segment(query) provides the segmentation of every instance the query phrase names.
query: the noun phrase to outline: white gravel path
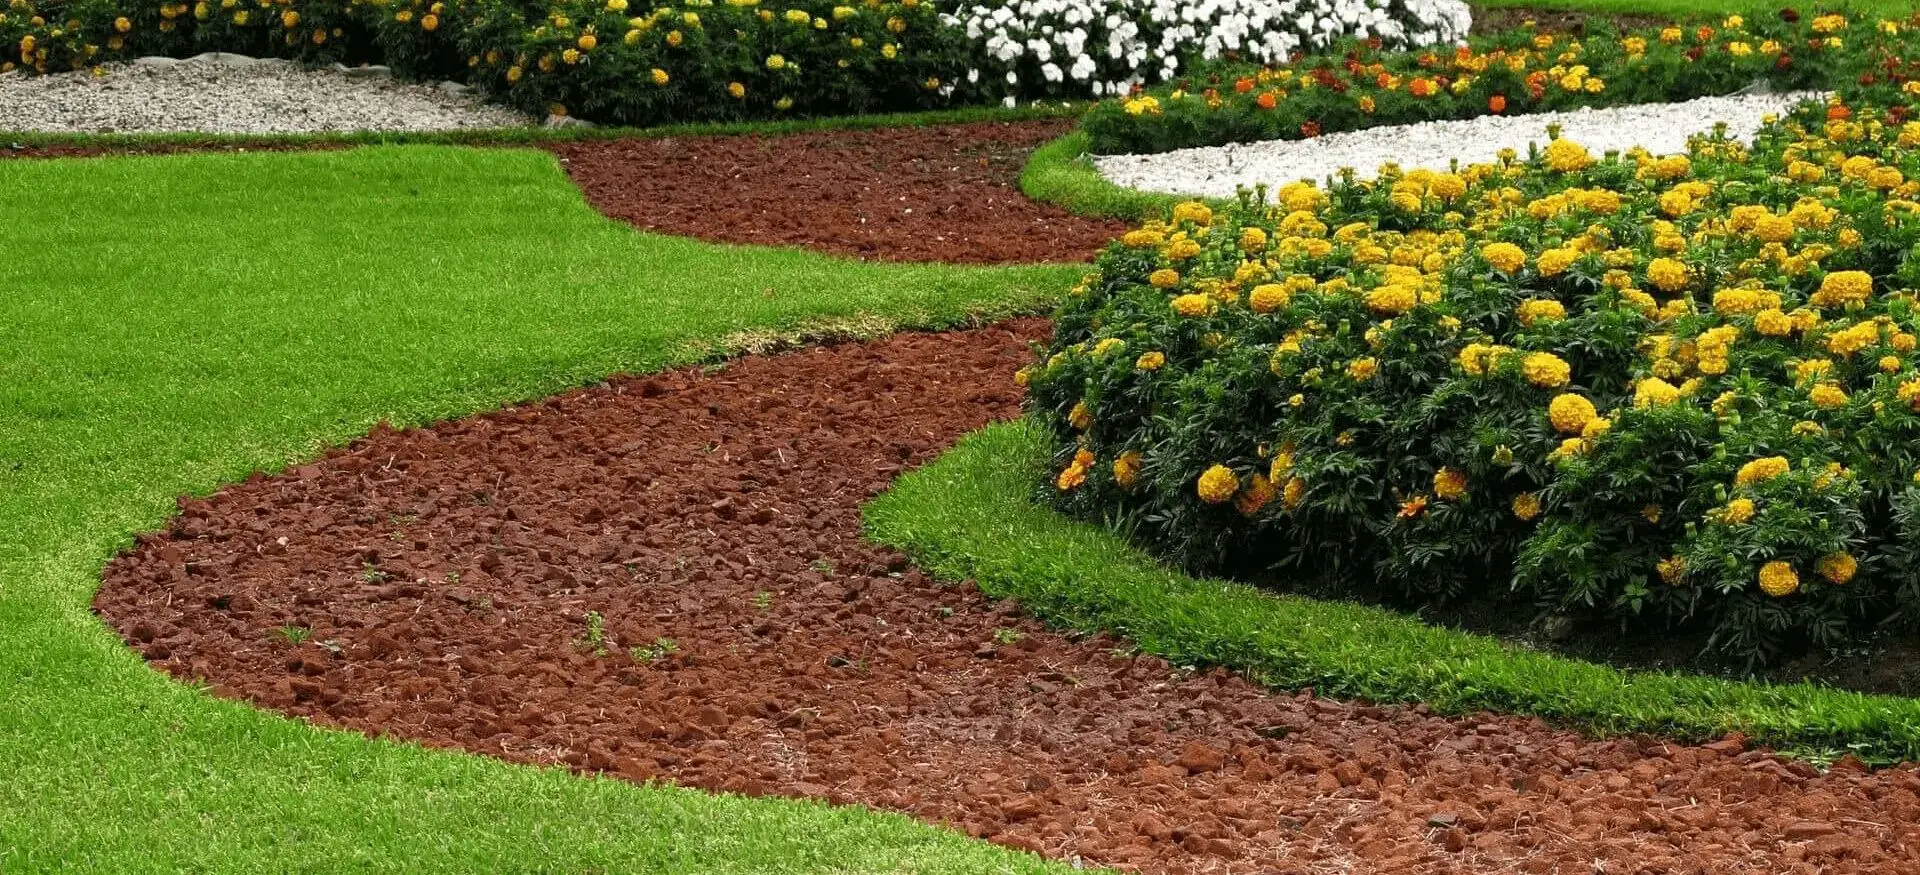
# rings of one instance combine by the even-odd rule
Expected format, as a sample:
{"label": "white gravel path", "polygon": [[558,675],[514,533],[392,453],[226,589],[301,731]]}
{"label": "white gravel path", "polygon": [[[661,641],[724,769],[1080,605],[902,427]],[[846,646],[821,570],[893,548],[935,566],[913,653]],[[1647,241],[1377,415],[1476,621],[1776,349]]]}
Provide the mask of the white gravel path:
{"label": "white gravel path", "polygon": [[1586,146],[1593,154],[1642,146],[1657,154],[1684,151],[1689,135],[1710,131],[1717,122],[1727,122],[1730,136],[1750,141],[1766,114],[1784,114],[1801,100],[1822,97],[1816,91],[1703,98],[1671,104],[1651,104],[1515,116],[1485,116],[1468,120],[1440,121],[1330,134],[1308,140],[1263,142],[1190,149],[1150,155],[1094,156],[1095,167],[1109,180],[1124,187],[1179,194],[1232,197],[1238,188],[1264,183],[1273,186],[1301,179],[1320,182],[1350,166],[1362,177],[1372,177],[1381,163],[1396,162],[1405,168],[1447,169],[1456,158],[1463,164],[1494,160],[1502,149],[1512,148],[1524,156],[1530,143],[1546,144],[1548,124],[1560,124],[1562,136]]}
{"label": "white gravel path", "polygon": [[99,77],[87,71],[33,77],[17,72],[0,77],[0,131],[73,132],[199,132],[241,134],[304,133],[336,131],[420,131],[525,126],[533,120],[505,108],[485,104],[458,88],[400,83],[376,70],[301,69],[287,62],[254,60],[225,54],[180,62],[157,59],[107,67]]}

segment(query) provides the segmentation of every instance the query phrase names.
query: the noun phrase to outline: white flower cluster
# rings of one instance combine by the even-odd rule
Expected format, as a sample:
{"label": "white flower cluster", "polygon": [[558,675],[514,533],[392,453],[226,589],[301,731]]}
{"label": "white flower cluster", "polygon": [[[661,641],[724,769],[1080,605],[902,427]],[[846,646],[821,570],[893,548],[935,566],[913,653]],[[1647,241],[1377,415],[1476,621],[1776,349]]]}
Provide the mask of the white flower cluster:
{"label": "white flower cluster", "polygon": [[1126,93],[1134,84],[1174,78],[1186,62],[1232,56],[1256,63],[1282,63],[1296,50],[1320,48],[1340,37],[1380,38],[1389,45],[1426,45],[1458,42],[1466,36],[1471,16],[1463,0],[990,0],[969,3],[961,0],[944,18],[950,25],[961,27],[983,52],[982,68],[969,71],[970,82],[993,77],[987,87],[1013,95],[1072,94],[1099,96]]}

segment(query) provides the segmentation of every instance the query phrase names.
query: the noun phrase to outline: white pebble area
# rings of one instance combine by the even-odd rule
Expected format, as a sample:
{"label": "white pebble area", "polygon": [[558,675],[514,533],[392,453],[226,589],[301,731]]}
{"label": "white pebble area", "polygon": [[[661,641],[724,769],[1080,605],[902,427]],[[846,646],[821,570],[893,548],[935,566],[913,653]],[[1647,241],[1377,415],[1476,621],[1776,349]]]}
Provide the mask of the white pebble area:
{"label": "white pebble area", "polygon": [[461,86],[400,83],[385,75],[384,68],[300,68],[288,62],[211,54],[183,62],[159,57],[105,67],[99,74],[87,71],[36,76],[17,71],[0,77],[0,132],[99,133],[200,132],[226,134],[264,134],[363,131],[425,131],[524,126],[534,121],[508,109],[483,103]]}
{"label": "white pebble area", "polygon": [[1802,100],[1822,98],[1816,91],[1701,98],[1683,102],[1430,122],[1335,133],[1305,140],[1269,141],[1180,150],[1158,154],[1094,156],[1094,164],[1105,178],[1123,187],[1178,194],[1232,198],[1239,188],[1265,184],[1271,187],[1302,179],[1319,182],[1352,167],[1360,177],[1372,177],[1382,163],[1393,162],[1407,169],[1446,170],[1454,160],[1464,164],[1493,161],[1504,148],[1526,155],[1529,144],[1546,145],[1549,125],[1559,125],[1561,136],[1587,147],[1594,155],[1641,146],[1658,155],[1683,151],[1690,136],[1712,130],[1717,123],[1725,122],[1730,136],[1749,142],[1767,115],[1783,115]]}

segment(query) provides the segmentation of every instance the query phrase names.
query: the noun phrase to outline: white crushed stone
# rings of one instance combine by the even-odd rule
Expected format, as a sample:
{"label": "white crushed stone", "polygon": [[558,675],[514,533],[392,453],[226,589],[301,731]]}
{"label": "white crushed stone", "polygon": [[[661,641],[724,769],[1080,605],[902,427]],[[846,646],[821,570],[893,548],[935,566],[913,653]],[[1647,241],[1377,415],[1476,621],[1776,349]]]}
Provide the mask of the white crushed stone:
{"label": "white crushed stone", "polygon": [[1767,114],[1783,115],[1802,100],[1823,98],[1817,91],[1701,98],[1677,103],[1631,105],[1611,108],[1428,122],[1328,134],[1313,139],[1233,144],[1146,155],[1095,156],[1092,161],[1103,176],[1122,187],[1177,194],[1232,198],[1239,187],[1274,186],[1303,179],[1320,183],[1350,167],[1362,178],[1373,177],[1381,163],[1394,162],[1407,169],[1446,170],[1455,159],[1462,164],[1493,161],[1501,150],[1512,148],[1524,157],[1530,144],[1546,145],[1548,125],[1559,124],[1562,137],[1578,142],[1595,154],[1641,146],[1658,155],[1683,151],[1690,135],[1711,131],[1717,122],[1726,122],[1729,136],[1750,142]]}
{"label": "white crushed stone", "polygon": [[0,77],[0,130],[60,133],[113,133],[197,132],[229,134],[259,134],[367,131],[428,131],[525,126],[534,121],[509,109],[486,104],[456,88],[397,82],[377,70],[301,69],[285,61],[257,60],[231,55],[209,55],[176,63],[160,58],[107,66],[100,75],[85,71],[38,76],[15,73]]}

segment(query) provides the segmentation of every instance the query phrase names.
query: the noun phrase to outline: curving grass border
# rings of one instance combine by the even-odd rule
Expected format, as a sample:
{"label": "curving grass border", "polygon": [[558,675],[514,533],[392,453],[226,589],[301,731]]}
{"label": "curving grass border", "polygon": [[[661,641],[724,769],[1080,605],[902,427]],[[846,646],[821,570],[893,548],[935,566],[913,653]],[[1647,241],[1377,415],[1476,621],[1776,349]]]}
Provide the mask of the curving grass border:
{"label": "curving grass border", "polygon": [[1049,623],[1080,631],[1109,631],[1175,663],[1228,667],[1273,688],[1313,687],[1322,694],[1384,702],[1422,702],[1446,714],[1487,710],[1545,718],[1601,734],[1646,732],[1698,741],[1738,731],[1759,742],[1817,761],[1848,751],[1871,763],[1920,759],[1920,700],[1862,694],[1807,684],[1774,685],[1679,674],[1624,670],[1520,648],[1487,637],[1433,626],[1385,609],[1269,593],[1243,584],[1191,577],[1170,569],[1104,527],[1067,518],[1035,500],[1033,484],[1043,481],[1048,452],[1039,429],[1019,421],[975,432],[934,464],[906,476],[864,509],[869,532],[877,540],[905,551],[928,570],[946,579],[972,578],[993,597],[1014,598]]}
{"label": "curving grass border", "polygon": [[[1100,174],[1088,158],[1088,134],[1083,130],[1077,129],[1038,147],[1030,156],[1022,171],[1020,185],[1022,192],[1031,199],[1061,207],[1071,213],[1087,217],[1139,221],[1151,215],[1163,215],[1176,203],[1193,198],[1126,188],[1113,183]],[[1221,199],[1202,199],[1219,205]]]}
{"label": "curving grass border", "polygon": [[413,426],[546,395],[614,373],[656,371],[795,333],[941,326],[1046,306],[1083,266],[966,267],[861,263],[796,249],[719,245],[640,232],[593,212],[549,153],[405,145],[319,152],[0,162],[0,191],[31,193],[0,215],[0,261],[10,270],[0,316],[0,871],[785,873],[792,875],[931,872],[1066,873],[1071,867],[886,812],[597,779],[326,729],[216,697],[153,671],[88,610],[104,561],[136,532],[162,526],[180,494],[204,494],[256,471],[276,471],[361,435],[378,421]]}

